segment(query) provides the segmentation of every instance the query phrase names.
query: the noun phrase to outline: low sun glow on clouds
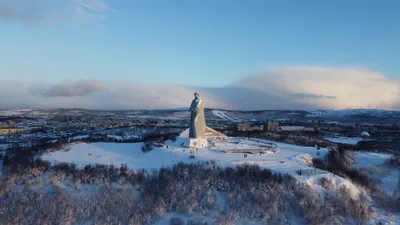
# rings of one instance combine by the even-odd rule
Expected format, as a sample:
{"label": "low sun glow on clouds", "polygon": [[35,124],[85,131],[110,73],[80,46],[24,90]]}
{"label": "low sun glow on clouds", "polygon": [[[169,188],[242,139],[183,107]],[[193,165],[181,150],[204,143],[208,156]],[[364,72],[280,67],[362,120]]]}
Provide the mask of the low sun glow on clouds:
{"label": "low sun glow on clouds", "polygon": [[266,93],[278,95],[285,98],[291,98],[296,101],[311,104],[318,108],[331,108],[336,109],[359,108],[372,108],[395,109],[399,109],[399,98],[400,82],[396,80],[388,78],[376,72],[367,71],[349,68],[334,68],[312,67],[285,67],[268,71],[259,75],[250,76],[239,82],[249,88],[258,90]]}
{"label": "low sun glow on clouds", "polygon": [[205,99],[206,107],[232,109],[252,110],[261,109],[338,109],[361,108],[396,110],[400,110],[400,84],[398,80],[388,78],[376,72],[347,68],[299,67],[282,67],[246,77],[239,81],[232,82],[223,87],[213,88],[165,84],[143,84],[132,82],[103,82],[95,80],[82,80],[65,82],[58,84],[45,84],[41,83],[31,84],[16,82],[0,82],[0,106],[5,107],[38,106],[45,107],[107,109],[168,108],[187,107],[193,97],[194,91],[199,91]]}

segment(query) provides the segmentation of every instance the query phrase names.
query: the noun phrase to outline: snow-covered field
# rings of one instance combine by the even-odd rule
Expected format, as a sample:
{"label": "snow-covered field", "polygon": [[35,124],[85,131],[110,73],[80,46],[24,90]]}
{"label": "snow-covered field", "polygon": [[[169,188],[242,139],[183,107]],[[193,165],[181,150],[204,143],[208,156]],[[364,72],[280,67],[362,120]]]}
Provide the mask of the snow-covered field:
{"label": "snow-covered field", "polygon": [[16,108],[14,109],[0,109],[0,116],[15,116],[20,115],[24,113],[32,111],[34,109],[24,108]]}
{"label": "snow-covered field", "polygon": [[366,152],[355,152],[356,156],[356,165],[357,167],[370,166],[376,166],[384,164],[386,160],[388,160],[391,156],[392,155],[382,153]]}
{"label": "snow-covered field", "polygon": [[[281,143],[277,143],[279,147],[279,151],[274,154],[253,155],[249,153],[245,159],[244,154],[227,154],[222,152],[222,150],[231,149],[255,149],[260,148],[265,140],[249,139],[240,138],[238,144],[238,139],[218,140],[213,141],[216,147],[213,149],[209,148],[196,151],[180,146],[184,142],[184,138],[180,137],[174,142],[170,141],[165,142],[168,148],[160,147],[154,147],[152,151],[144,154],[141,150],[142,143],[82,143],[69,145],[64,149],[70,149],[67,151],[63,150],[43,155],[42,158],[54,163],[59,162],[70,162],[83,166],[89,164],[115,164],[113,165],[127,164],[130,169],[156,169],[166,166],[170,166],[178,162],[185,162],[208,161],[213,160],[218,164],[222,166],[233,166],[246,163],[258,165],[282,172],[286,172],[294,174],[296,170],[315,170],[306,163],[313,157],[316,157],[317,153],[316,148],[298,146]],[[195,159],[190,159],[190,151],[194,151]],[[326,154],[326,149],[317,150],[322,154]]]}
{"label": "snow-covered field", "polygon": [[[323,157],[327,152],[326,148],[317,149],[313,147],[306,147],[276,142],[267,142],[263,139],[233,138],[231,137],[225,140],[221,140],[214,138],[210,140],[210,144],[208,148],[196,150],[187,148],[182,146],[185,140],[184,135],[188,132],[183,132],[181,137],[178,137],[176,141],[169,140],[165,143],[166,147],[153,147],[152,151],[145,153],[141,152],[142,143],[72,143],[66,146],[63,150],[45,154],[42,158],[53,163],[62,162],[74,163],[80,166],[91,164],[119,165],[125,164],[132,169],[158,169],[162,167],[171,166],[176,163],[181,162],[190,163],[195,162],[214,161],[221,166],[234,166],[242,164],[255,164],[275,171],[297,175],[296,171],[301,170],[310,175],[328,173],[325,171],[318,170],[310,166],[312,158]],[[355,166],[360,168],[368,166],[378,166],[383,164],[391,156],[387,154],[364,152],[356,152],[356,159]],[[262,149],[270,143],[274,143],[279,147],[275,154],[271,150],[264,154],[247,154],[247,157],[240,153],[224,153],[223,150],[241,150]],[[194,159],[189,158],[190,155],[194,155]]]}
{"label": "snow-covered field", "polygon": [[312,117],[331,116],[335,116],[340,117],[344,116],[357,115],[365,114],[377,116],[392,115],[398,115],[398,111],[390,111],[374,109],[347,109],[345,110],[309,110],[308,113],[307,117]]}
{"label": "snow-covered field", "polygon": [[[296,177],[299,181],[307,183],[315,189],[320,197],[321,201],[331,192],[321,185],[321,178],[328,178],[332,183],[332,188],[337,189],[341,187],[345,187],[349,190],[353,197],[357,197],[359,193],[364,193],[365,190],[355,185],[350,181],[326,171],[320,170],[310,166],[312,158],[317,157],[322,157],[327,153],[327,149],[323,148],[319,150],[315,148],[292,145],[283,143],[273,142],[279,146],[279,150],[275,153],[265,154],[261,155],[257,154],[248,154],[246,158],[243,154],[229,154],[221,152],[227,149],[252,149],[266,144],[264,139],[233,138],[231,137],[225,140],[214,139],[210,139],[211,143],[209,148],[197,150],[193,149],[189,149],[181,146],[185,139],[186,131],[175,141],[170,140],[166,142],[164,147],[153,147],[152,151],[144,153],[141,150],[143,143],[71,143],[64,148],[64,150],[45,154],[42,158],[53,163],[63,162],[74,163],[79,166],[83,166],[89,164],[102,164],[118,166],[125,163],[131,169],[135,170],[144,169],[148,170],[171,166],[176,163],[181,162],[187,163],[209,161],[213,160],[218,165],[223,167],[244,164],[255,164],[278,172],[291,174]],[[399,171],[386,170],[383,165],[390,155],[386,154],[367,152],[355,152],[355,166],[367,172],[374,170],[375,176],[380,176],[380,185],[382,189],[388,192],[392,192],[396,187],[399,175]],[[390,221],[395,224],[400,221],[400,215],[380,215],[378,212],[371,224],[381,221]],[[169,216],[159,222],[156,224],[167,224]],[[302,171],[301,177],[296,172],[300,170]],[[190,155],[195,155],[194,159],[189,158]]]}
{"label": "snow-covered field", "polygon": [[379,186],[387,192],[392,193],[396,190],[399,177],[400,179],[400,173],[399,169],[396,170],[387,168],[385,162],[392,156],[390,155],[381,153],[365,152],[356,152],[356,157],[355,166],[365,172],[371,177],[379,180]]}
{"label": "snow-covered field", "polygon": [[229,116],[228,113],[220,110],[212,110],[212,113],[216,116],[222,119],[228,120],[234,122],[239,122],[242,121],[238,118]]}
{"label": "snow-covered field", "polygon": [[362,138],[358,137],[353,137],[355,138],[349,137],[327,137],[329,138],[324,138],[327,140],[335,143],[350,144],[354,145],[358,143],[359,141],[363,140]]}
{"label": "snow-covered field", "polygon": [[[165,147],[153,147],[152,151],[144,153],[140,150],[143,143],[82,143],[67,145],[64,150],[43,155],[42,158],[53,163],[63,162],[74,163],[79,166],[83,166],[89,164],[97,164],[116,165],[127,164],[128,167],[134,170],[143,169],[158,169],[162,167],[167,167],[179,162],[191,163],[196,162],[213,161],[220,166],[234,166],[242,164],[255,164],[278,172],[291,174],[308,183],[318,185],[319,179],[323,176],[332,179],[337,187],[343,185],[350,189],[355,196],[359,193],[358,189],[349,181],[339,177],[335,177],[326,171],[316,169],[310,166],[313,157],[323,156],[327,153],[327,149],[323,148],[319,150],[312,147],[306,147],[274,142],[279,146],[279,150],[275,153],[265,154],[248,154],[244,158],[244,154],[224,153],[221,151],[229,149],[254,149],[265,145],[265,140],[260,139],[234,138],[230,138],[226,140],[221,140],[213,139],[211,145],[215,144],[214,148],[210,148],[197,150],[180,147],[186,137],[178,137],[176,141],[167,141]],[[367,157],[361,158],[363,163],[371,159]],[[302,170],[302,176],[297,175],[298,170]],[[194,160],[188,157],[193,154],[195,156]]]}

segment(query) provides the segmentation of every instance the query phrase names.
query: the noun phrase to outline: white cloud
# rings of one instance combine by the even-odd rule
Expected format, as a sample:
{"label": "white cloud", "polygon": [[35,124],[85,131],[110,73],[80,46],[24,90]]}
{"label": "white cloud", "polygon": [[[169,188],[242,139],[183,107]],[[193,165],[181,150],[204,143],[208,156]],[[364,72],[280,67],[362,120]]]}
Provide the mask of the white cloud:
{"label": "white cloud", "polygon": [[130,82],[110,82],[104,83],[92,80],[83,80],[50,85],[42,84],[27,84],[16,82],[0,82],[0,106],[36,106],[69,108],[73,107],[97,109],[172,108],[188,107],[195,91],[199,91],[205,99],[206,107],[232,109],[246,109],[250,110],[261,109],[321,109],[374,108],[394,110],[400,110],[400,85],[399,81],[385,77],[379,73],[354,69],[319,68],[309,67],[285,67],[268,71],[259,75],[252,75],[230,85],[217,88],[195,87],[175,85],[151,84],[145,84]]}
{"label": "white cloud", "polygon": [[75,23],[84,23],[106,18],[108,14],[112,11],[106,1],[102,0],[0,0],[0,20],[11,22],[17,22],[29,25],[45,25],[62,22]]}
{"label": "white cloud", "polygon": [[299,93],[311,96],[331,96],[327,98],[319,98],[309,97],[293,99],[302,102],[312,104],[319,108],[331,108],[335,109],[358,108],[373,108],[398,109],[399,100],[400,98],[392,93],[397,93],[400,89],[400,82],[386,77],[379,73],[351,68],[334,68],[312,67],[285,67],[276,69],[257,75],[250,76],[240,81],[241,85],[267,93],[273,93],[284,98],[290,98]]}
{"label": "white cloud", "polygon": [[70,0],[71,2],[75,4],[82,9],[87,11],[89,12],[100,13],[107,13],[112,10],[111,9],[105,1],[101,0]]}
{"label": "white cloud", "polygon": [[102,83],[98,81],[94,80],[86,80],[82,79],[77,81],[71,82],[64,82],[60,84],[52,85],[50,88],[48,87],[31,86],[30,91],[31,95],[40,95],[46,97],[65,97],[84,96],[89,95],[102,90],[104,87]]}

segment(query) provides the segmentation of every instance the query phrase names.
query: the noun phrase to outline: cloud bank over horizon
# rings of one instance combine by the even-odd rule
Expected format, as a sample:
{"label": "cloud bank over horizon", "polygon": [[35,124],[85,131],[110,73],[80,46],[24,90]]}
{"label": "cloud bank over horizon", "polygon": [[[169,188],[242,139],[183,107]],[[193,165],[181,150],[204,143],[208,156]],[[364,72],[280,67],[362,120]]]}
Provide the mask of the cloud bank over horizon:
{"label": "cloud bank over horizon", "polygon": [[400,88],[400,80],[386,77],[380,73],[352,68],[335,68],[313,67],[285,67],[275,69],[256,75],[249,76],[239,82],[246,87],[269,93],[279,93],[278,95],[284,98],[289,98],[295,101],[314,105],[318,108],[346,109],[351,108],[367,108],[387,109],[391,110],[400,108],[400,96],[398,95]]}
{"label": "cloud bank over horizon", "polygon": [[64,82],[59,84],[29,83],[14,81],[4,81],[0,83],[0,107],[41,107],[103,109],[155,109],[188,107],[195,91],[199,91],[205,100],[206,107],[216,108],[246,110],[271,109],[352,109],[356,108],[375,109],[400,110],[400,80],[388,78],[381,74],[376,72],[350,68],[300,67],[281,67],[245,77],[238,81],[229,83],[225,86],[216,88],[163,84],[143,84],[132,82],[104,82],[97,80],[83,80]]}
{"label": "cloud bank over horizon", "polygon": [[45,97],[67,97],[82,96],[86,96],[101,90],[103,89],[103,85],[100,81],[94,80],[83,80],[73,81],[75,82],[67,81],[60,84],[51,85],[50,87],[46,86],[40,86],[30,85],[30,95],[37,95]]}

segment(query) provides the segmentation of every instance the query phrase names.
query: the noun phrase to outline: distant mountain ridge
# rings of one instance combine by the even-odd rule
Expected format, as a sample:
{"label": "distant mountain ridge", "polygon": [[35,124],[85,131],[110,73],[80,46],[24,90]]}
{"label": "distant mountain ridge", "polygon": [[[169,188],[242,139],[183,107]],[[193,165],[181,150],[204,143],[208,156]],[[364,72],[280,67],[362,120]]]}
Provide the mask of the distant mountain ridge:
{"label": "distant mountain ridge", "polygon": [[[208,115],[216,114],[215,111],[227,113],[227,117],[235,118],[236,114],[248,115],[245,117],[251,117],[251,115],[260,115],[264,114],[267,115],[271,114],[280,115],[289,115],[286,117],[291,117],[291,115],[302,115],[305,117],[313,118],[338,117],[363,116],[378,117],[385,117],[400,118],[400,111],[381,110],[371,109],[359,109],[337,110],[293,110],[289,109],[283,110],[238,110],[209,108],[205,108],[206,113],[211,113]],[[141,109],[119,110],[96,110],[92,109],[66,108],[40,108],[36,107],[10,108],[0,108],[0,116],[29,116],[52,115],[69,115],[92,114],[100,113],[98,114],[111,113],[123,115],[140,114],[148,114],[150,115],[155,113],[168,115],[169,113],[189,111],[189,107],[154,109]]]}

